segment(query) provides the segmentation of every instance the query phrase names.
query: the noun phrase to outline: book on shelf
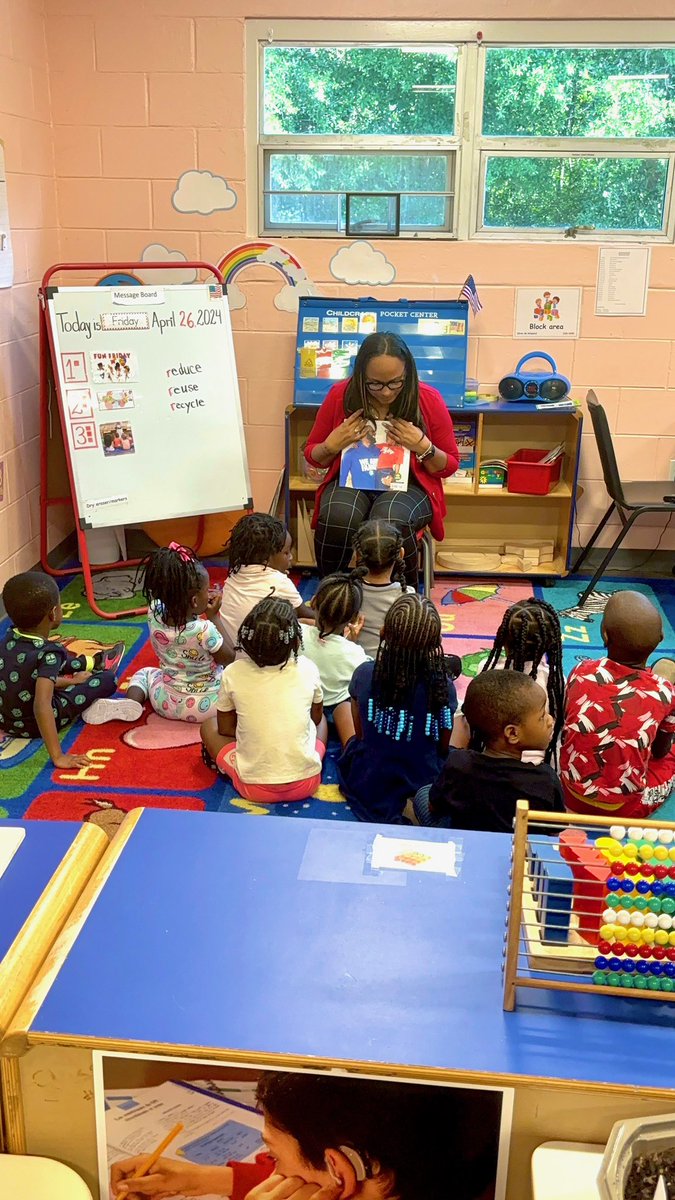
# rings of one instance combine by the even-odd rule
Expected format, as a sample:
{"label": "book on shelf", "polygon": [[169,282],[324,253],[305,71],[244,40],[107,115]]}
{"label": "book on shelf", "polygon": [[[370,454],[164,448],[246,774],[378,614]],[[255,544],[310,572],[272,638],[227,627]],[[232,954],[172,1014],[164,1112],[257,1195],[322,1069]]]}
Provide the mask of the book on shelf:
{"label": "book on shelf", "polygon": [[459,455],[459,466],[452,479],[456,482],[473,482],[476,468],[476,448],[477,420],[476,416],[453,420],[454,431]]}
{"label": "book on shelf", "polygon": [[481,461],[479,468],[479,490],[503,490],[506,486],[508,474],[508,466],[506,460],[498,458],[488,458]]}

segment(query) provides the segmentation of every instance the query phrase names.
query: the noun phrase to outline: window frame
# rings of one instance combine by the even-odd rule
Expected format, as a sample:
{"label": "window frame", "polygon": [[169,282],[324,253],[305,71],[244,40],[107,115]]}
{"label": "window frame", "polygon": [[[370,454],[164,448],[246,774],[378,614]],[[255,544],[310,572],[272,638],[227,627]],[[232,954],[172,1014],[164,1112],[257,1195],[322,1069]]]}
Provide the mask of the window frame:
{"label": "window frame", "polygon": [[[398,237],[413,240],[558,242],[565,237],[564,227],[542,229],[534,227],[489,228],[482,225],[486,163],[491,154],[515,157],[528,154],[555,157],[664,157],[669,160],[664,199],[664,227],[659,231],[629,230],[580,230],[576,239],[600,243],[622,241],[654,244],[675,242],[675,138],[522,138],[487,137],[481,133],[487,48],[544,46],[608,48],[617,47],[675,49],[675,21],[564,21],[482,21],[480,33],[475,22],[366,21],[357,25],[358,39],[354,39],[354,22],[304,19],[274,21],[246,20],[247,139],[248,178],[253,185],[247,188],[247,225],[257,236],[345,239],[342,231],[265,225],[266,152],[304,150],[439,151],[454,155],[453,229],[441,231],[403,230]],[[410,136],[352,135],[329,140],[323,135],[264,135],[261,130],[264,82],[263,57],[265,46],[269,45],[456,46],[458,51],[454,136]]]}

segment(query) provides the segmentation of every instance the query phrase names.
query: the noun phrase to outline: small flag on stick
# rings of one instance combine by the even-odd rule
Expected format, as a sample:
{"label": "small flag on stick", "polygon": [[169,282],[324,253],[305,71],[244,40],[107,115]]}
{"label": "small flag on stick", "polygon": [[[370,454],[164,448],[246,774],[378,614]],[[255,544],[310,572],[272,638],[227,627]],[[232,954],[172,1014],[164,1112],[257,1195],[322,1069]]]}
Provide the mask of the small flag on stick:
{"label": "small flag on stick", "polygon": [[475,281],[472,275],[469,275],[465,281],[459,293],[459,299],[466,299],[474,315],[481,311],[483,307],[479,297]]}

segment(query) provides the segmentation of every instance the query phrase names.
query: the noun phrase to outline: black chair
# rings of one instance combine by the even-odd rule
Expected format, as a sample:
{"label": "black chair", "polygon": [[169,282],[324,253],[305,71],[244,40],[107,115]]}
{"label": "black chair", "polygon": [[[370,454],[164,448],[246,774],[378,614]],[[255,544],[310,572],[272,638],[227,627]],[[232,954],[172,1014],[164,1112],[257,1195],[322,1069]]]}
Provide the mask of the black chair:
{"label": "black chair", "polygon": [[671,515],[675,510],[675,480],[621,482],[606,414],[593,391],[588,391],[587,400],[607,492],[612,502],[588,542],[574,562],[572,569],[575,573],[597,540],[615,509],[621,519],[621,529],[581,596],[578,604],[583,605],[636,520],[646,512],[659,512]]}

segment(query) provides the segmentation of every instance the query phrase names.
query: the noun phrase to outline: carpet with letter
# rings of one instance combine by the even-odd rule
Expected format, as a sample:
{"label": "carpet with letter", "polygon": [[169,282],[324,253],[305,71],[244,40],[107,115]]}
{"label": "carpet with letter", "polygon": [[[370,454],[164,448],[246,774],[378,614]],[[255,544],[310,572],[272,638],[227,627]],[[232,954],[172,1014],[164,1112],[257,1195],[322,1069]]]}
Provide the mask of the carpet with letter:
{"label": "carpet with letter", "polygon": [[[55,770],[42,744],[0,735],[0,817],[93,821],[112,832],[130,809],[139,806],[289,817],[309,817],[340,821],[354,819],[337,786],[335,762],[340,749],[333,735],[326,758],[322,783],[310,800],[298,803],[254,804],[239,797],[228,780],[209,771],[202,762],[196,729],[159,718],[147,707],[142,719],[133,726],[120,722],[90,727],[78,721],[61,735],[64,750],[89,754],[90,764],[82,769]],[[545,589],[525,581],[437,578],[432,597],[441,614],[445,651],[462,657],[463,673],[456,685],[460,700],[471,677],[479,672],[505,610],[518,599],[534,595],[550,600],[561,616],[566,673],[581,659],[602,656],[600,629],[603,609],[611,592],[628,586],[648,595],[662,612],[665,635],[658,654],[675,655],[675,583],[665,579],[645,583],[615,577],[601,584],[582,611],[578,604],[583,582],[567,579]],[[99,620],[90,610],[79,575],[62,587],[64,620],[57,635],[74,653],[89,653],[121,641],[126,648],[119,672],[122,683],[140,666],[153,663],[144,617]],[[123,611],[133,606],[133,574],[120,569],[97,577],[97,595],[106,611]],[[310,598],[315,582],[310,578],[298,581],[303,595]],[[213,581],[221,582],[225,574],[221,567],[209,567]],[[675,797],[666,803],[675,813]]]}

